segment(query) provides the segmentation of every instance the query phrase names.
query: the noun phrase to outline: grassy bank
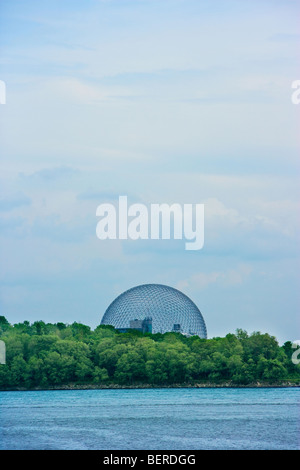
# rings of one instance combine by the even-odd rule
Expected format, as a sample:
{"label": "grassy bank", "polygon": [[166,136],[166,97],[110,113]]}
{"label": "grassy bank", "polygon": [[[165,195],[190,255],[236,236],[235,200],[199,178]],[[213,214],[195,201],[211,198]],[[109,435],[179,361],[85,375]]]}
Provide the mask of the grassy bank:
{"label": "grassy bank", "polygon": [[37,386],[30,388],[21,387],[7,388],[1,388],[0,391],[27,391],[76,390],[107,390],[130,389],[140,389],[183,388],[277,388],[300,387],[300,380],[284,380],[277,382],[257,382],[246,384],[239,384],[230,382],[211,383],[213,382],[197,383],[169,384],[138,384],[124,385],[116,384],[96,384],[92,383],[86,384],[80,384],[76,383],[44,387]]}

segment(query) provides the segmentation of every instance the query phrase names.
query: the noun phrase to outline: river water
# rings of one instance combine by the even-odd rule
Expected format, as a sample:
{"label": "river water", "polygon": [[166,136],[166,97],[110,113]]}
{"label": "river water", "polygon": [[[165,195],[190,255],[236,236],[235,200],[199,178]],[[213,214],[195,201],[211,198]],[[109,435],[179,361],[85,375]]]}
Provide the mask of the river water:
{"label": "river water", "polygon": [[54,449],[79,450],[84,449],[101,450],[164,450],[239,449],[300,449],[299,406],[300,388],[189,388],[161,389],[82,390],[7,392],[0,392],[0,449]]}

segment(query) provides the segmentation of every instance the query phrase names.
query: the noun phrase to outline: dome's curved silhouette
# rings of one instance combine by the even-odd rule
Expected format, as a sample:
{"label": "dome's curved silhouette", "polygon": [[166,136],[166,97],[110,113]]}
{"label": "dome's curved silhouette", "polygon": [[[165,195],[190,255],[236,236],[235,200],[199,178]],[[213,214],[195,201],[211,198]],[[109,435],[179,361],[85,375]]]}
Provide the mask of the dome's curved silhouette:
{"label": "dome's curved silhouette", "polygon": [[[146,284],[134,287],[124,292],[115,299],[107,309],[102,319],[101,324],[111,325],[118,329],[136,328],[145,331],[152,331],[152,333],[164,333],[170,331],[179,331],[184,334],[193,335],[197,335],[202,338],[207,338],[207,332],[204,320],[200,311],[191,299],[177,289],[168,286],[157,284]],[[144,329],[144,324],[149,325],[151,323],[151,329]]]}

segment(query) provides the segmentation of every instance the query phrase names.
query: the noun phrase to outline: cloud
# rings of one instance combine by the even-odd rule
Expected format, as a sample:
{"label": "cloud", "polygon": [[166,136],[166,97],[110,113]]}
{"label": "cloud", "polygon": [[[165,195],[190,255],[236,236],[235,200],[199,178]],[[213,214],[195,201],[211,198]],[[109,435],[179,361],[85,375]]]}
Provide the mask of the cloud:
{"label": "cloud", "polygon": [[118,202],[120,196],[125,195],[130,198],[135,200],[138,198],[126,190],[124,189],[120,189],[119,191],[111,190],[98,190],[100,191],[94,190],[87,190],[77,195],[78,200],[86,201],[93,200],[101,202],[112,201]]}
{"label": "cloud", "polygon": [[0,199],[0,212],[7,212],[23,206],[30,206],[32,203],[31,199],[26,195],[22,193],[19,193],[3,198]]}
{"label": "cloud", "polygon": [[108,84],[110,85],[105,85],[98,81],[88,79],[81,77],[67,77],[49,77],[40,84],[40,86],[36,91],[37,95],[42,97],[42,99],[54,97],[56,101],[72,104],[83,105],[100,104],[109,100],[121,100],[125,98],[129,98],[134,95],[133,91],[127,86]]}
{"label": "cloud", "polygon": [[79,170],[71,167],[65,166],[58,166],[60,167],[44,168],[39,170],[31,174],[27,175],[20,173],[20,177],[25,179],[28,178],[34,180],[42,180],[43,182],[47,181],[52,182],[55,180],[68,178],[78,174]]}
{"label": "cloud", "polygon": [[188,291],[203,290],[213,284],[219,284],[222,286],[230,287],[242,284],[246,281],[254,268],[247,264],[239,264],[236,268],[223,271],[207,272],[197,272],[185,279],[180,280],[177,284],[177,288],[181,290],[190,290]]}
{"label": "cloud", "polygon": [[2,234],[2,236],[18,238],[20,237],[20,233],[22,233],[24,229],[26,222],[25,218],[19,217],[11,217],[7,218],[1,217],[0,220],[0,227]]}

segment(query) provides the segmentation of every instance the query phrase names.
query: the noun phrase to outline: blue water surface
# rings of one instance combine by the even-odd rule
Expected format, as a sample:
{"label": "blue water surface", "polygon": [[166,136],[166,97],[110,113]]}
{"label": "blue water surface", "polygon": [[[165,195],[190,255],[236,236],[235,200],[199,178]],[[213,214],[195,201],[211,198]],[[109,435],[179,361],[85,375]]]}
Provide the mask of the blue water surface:
{"label": "blue water surface", "polygon": [[260,388],[246,389],[224,388],[182,388],[168,389],[157,389],[83,390],[0,392],[0,449],[46,449],[140,450],[261,449],[300,449],[299,430],[299,406],[300,388]]}

